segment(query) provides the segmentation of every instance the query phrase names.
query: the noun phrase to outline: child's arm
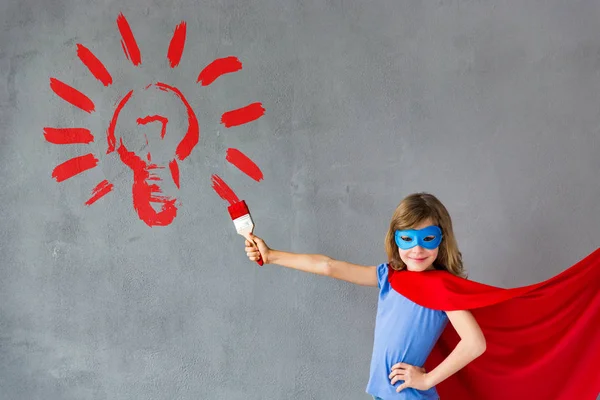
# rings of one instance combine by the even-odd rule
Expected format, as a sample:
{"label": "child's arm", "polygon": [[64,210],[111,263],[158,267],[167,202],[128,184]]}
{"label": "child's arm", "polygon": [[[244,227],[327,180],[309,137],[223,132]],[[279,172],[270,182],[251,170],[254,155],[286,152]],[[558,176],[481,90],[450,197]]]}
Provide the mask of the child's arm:
{"label": "child's arm", "polygon": [[470,311],[466,310],[446,311],[450,321],[461,339],[452,352],[435,368],[426,374],[422,368],[409,365],[405,363],[399,363],[393,366],[390,376],[392,385],[399,380],[405,380],[405,382],[397,388],[397,392],[409,387],[425,390],[435,386],[464,367],[485,352],[486,346],[485,338],[477,322]]}
{"label": "child's arm", "polygon": [[486,346],[486,340],[477,322],[469,310],[458,310],[456,311],[447,311],[446,313],[455,330],[460,336],[461,340],[450,354],[434,369],[428,373],[429,384],[433,387],[458,371],[485,352]]}
{"label": "child's arm", "polygon": [[251,237],[258,247],[258,251],[247,239],[245,250],[250,260],[255,261],[262,257],[264,263],[277,264],[282,266],[316,274],[330,277],[365,286],[378,286],[377,272],[375,266],[363,266],[342,261],[335,260],[327,256],[318,254],[301,254],[281,251],[270,249],[262,239],[251,234]]}

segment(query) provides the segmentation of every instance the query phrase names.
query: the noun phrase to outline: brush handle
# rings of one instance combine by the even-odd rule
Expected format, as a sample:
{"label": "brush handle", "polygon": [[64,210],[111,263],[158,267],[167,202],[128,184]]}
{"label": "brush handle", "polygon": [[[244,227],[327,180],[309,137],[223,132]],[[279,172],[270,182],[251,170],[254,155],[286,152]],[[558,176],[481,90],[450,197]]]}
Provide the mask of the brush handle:
{"label": "brush handle", "polygon": [[262,255],[259,250],[257,245],[253,240],[252,242],[256,248],[258,250],[261,257],[257,260],[255,261],[259,266],[263,266],[264,264],[262,257]]}
{"label": "brush handle", "polygon": [[258,251],[261,257],[261,258],[255,261],[259,266],[263,266],[264,264],[262,257],[262,254],[261,254],[257,244],[252,240],[250,239],[248,235],[244,235],[244,236],[248,241],[252,243],[253,247]]}

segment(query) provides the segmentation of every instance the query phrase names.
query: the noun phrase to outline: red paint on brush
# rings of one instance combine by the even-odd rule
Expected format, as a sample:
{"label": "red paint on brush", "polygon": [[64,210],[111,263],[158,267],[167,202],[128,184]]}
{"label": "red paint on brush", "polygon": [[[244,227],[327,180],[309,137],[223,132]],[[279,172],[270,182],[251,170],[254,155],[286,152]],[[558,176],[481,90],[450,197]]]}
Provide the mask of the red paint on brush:
{"label": "red paint on brush", "polygon": [[265,109],[263,108],[261,103],[257,102],[246,106],[239,109],[226,112],[222,115],[221,121],[227,128],[244,124],[250,122],[259,118],[264,115]]}
{"label": "red paint on brush", "polygon": [[117,19],[117,25],[122,37],[121,43],[125,54],[127,58],[132,62],[134,66],[141,64],[141,54],[138,46],[134,36],[132,32],[128,22],[123,13],[120,13]]}
{"label": "red paint on brush", "polygon": [[129,100],[133,94],[133,90],[129,91],[120,101],[116,108],[108,128],[107,131],[107,141],[108,145],[107,154],[108,154],[115,150],[116,143],[115,130],[119,114],[125,105]]}
{"label": "red paint on brush", "polygon": [[169,164],[169,166],[171,173],[172,177],[177,188],[180,188],[179,172],[179,168],[176,160],[172,160]]}
{"label": "red paint on brush", "polygon": [[232,148],[228,148],[226,155],[226,160],[237,167],[243,172],[253,179],[259,182],[263,177],[263,173],[259,168],[253,161],[240,151],[236,149]]}
{"label": "red paint on brush", "polygon": [[222,199],[226,201],[231,205],[240,202],[240,200],[230,187],[217,175],[213,174],[211,178],[212,182],[212,187],[215,191]]}
{"label": "red paint on brush", "polygon": [[184,137],[178,145],[176,151],[176,155],[179,160],[182,160],[189,156],[193,148],[199,142],[199,128],[198,121],[192,108],[179,89],[169,85],[159,82],[155,84],[160,90],[174,92],[183,103],[186,108],[188,116],[188,130]]}
{"label": "red paint on brush", "polygon": [[197,82],[201,82],[201,86],[205,86],[209,85],[222,75],[238,71],[242,69],[242,64],[237,57],[230,56],[228,57],[217,59],[212,62],[201,71],[197,79]]}
{"label": "red paint on brush", "polygon": [[94,141],[94,138],[89,129],[81,128],[58,128],[44,127],[44,136],[47,141],[51,143],[58,144],[88,144]]}
{"label": "red paint on brush", "polygon": [[92,197],[89,200],[85,202],[85,205],[88,206],[92,204],[102,197],[111,192],[114,186],[107,180],[105,180],[101,182],[93,189],[92,193]]}
{"label": "red paint on brush", "polygon": [[167,56],[169,60],[171,68],[175,68],[179,63],[181,59],[183,53],[186,37],[186,23],[182,21],[181,23],[177,25],[170,43]]}
{"label": "red paint on brush", "polygon": [[95,107],[93,102],[89,98],[79,91],[55,78],[50,78],[50,86],[53,91],[60,97],[71,104],[89,113],[95,111]]}
{"label": "red paint on brush", "polygon": [[244,200],[239,201],[239,202],[232,204],[228,207],[228,211],[232,220],[234,220],[245,215],[249,214],[249,210]]}
{"label": "red paint on brush", "polygon": [[166,128],[168,123],[168,118],[159,115],[155,115],[153,116],[147,116],[143,118],[138,118],[137,120],[137,124],[140,125],[145,125],[152,122],[160,122],[162,123],[161,134],[161,139],[165,137],[166,132]]}
{"label": "red paint on brush", "polygon": [[77,44],[77,54],[83,63],[90,71],[94,76],[97,79],[105,85],[103,86],[109,86],[112,82],[112,78],[108,71],[99,59],[87,48],[81,44]]}
{"label": "red paint on brush", "polygon": [[91,153],[86,155],[73,158],[55,167],[52,173],[52,177],[58,182],[60,182],[70,178],[82,172],[97,166],[98,160]]}

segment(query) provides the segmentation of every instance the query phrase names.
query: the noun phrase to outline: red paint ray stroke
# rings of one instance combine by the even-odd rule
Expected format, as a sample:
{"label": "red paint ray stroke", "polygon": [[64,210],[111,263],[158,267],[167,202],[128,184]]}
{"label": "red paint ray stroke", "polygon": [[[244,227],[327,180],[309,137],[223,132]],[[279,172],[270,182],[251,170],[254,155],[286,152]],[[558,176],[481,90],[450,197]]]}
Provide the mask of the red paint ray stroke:
{"label": "red paint ray stroke", "polygon": [[117,18],[117,25],[122,37],[121,43],[125,54],[128,60],[132,62],[135,67],[141,64],[141,53],[134,36],[132,32],[128,22],[122,12]]}
{"label": "red paint ray stroke", "polygon": [[174,158],[169,164],[169,166],[171,173],[172,177],[177,188],[180,188],[179,168],[177,162]]}
{"label": "red paint ray stroke", "polygon": [[255,120],[263,116],[265,111],[261,103],[257,102],[248,105],[239,109],[233,110],[226,112],[222,115],[221,122],[227,128],[244,124]]}
{"label": "red paint ray stroke", "polygon": [[200,73],[197,79],[197,82],[201,82],[201,86],[205,86],[209,85],[222,75],[238,71],[242,69],[242,64],[239,59],[233,56],[217,59],[216,59],[203,69]]}
{"label": "red paint ray stroke", "polygon": [[47,141],[54,144],[88,144],[94,141],[94,138],[89,129],[81,128],[58,128],[44,127],[44,136]]}
{"label": "red paint ray stroke", "polygon": [[84,204],[88,206],[92,204],[102,197],[111,192],[114,186],[107,180],[105,180],[101,182],[93,189],[92,193],[92,197],[87,201]]}
{"label": "red paint ray stroke", "polygon": [[77,44],[77,54],[80,59],[83,63],[90,71],[96,79],[103,83],[104,86],[109,86],[113,82],[110,74],[106,68],[100,60],[87,48],[81,44]]}
{"label": "red paint ray stroke", "polygon": [[95,158],[93,154],[89,154],[73,158],[55,167],[52,173],[52,177],[56,179],[57,182],[61,182],[89,169],[96,167],[98,163],[98,159]]}
{"label": "red paint ray stroke", "polygon": [[259,181],[263,179],[263,173],[255,163],[247,156],[237,149],[233,148],[228,148],[226,155],[226,160],[235,166],[254,180]]}
{"label": "red paint ray stroke", "polygon": [[240,202],[239,198],[237,196],[229,186],[217,175],[213,174],[211,177],[212,187],[215,191],[222,199],[227,201],[231,205]]}
{"label": "red paint ray stroke", "polygon": [[186,38],[186,24],[183,20],[181,23],[177,25],[170,43],[167,55],[167,57],[169,60],[171,68],[175,68],[179,65],[184,49],[185,42]]}
{"label": "red paint ray stroke", "polygon": [[89,98],[79,91],[55,78],[50,78],[50,86],[53,91],[60,97],[71,104],[89,113],[95,111],[95,107],[93,102]]}

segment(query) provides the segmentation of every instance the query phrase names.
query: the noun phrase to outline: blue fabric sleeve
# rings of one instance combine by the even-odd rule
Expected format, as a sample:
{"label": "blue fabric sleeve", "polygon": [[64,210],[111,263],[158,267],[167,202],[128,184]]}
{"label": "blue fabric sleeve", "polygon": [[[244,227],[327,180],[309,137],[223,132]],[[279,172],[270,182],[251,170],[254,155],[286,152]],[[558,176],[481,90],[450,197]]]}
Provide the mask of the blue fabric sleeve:
{"label": "blue fabric sleeve", "polygon": [[382,289],[381,288],[383,284],[384,284],[387,279],[388,273],[388,266],[387,262],[382,264],[378,265],[377,269],[378,283],[378,288]]}

